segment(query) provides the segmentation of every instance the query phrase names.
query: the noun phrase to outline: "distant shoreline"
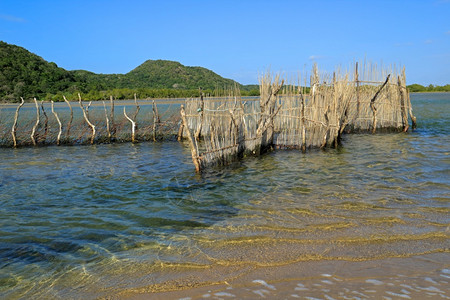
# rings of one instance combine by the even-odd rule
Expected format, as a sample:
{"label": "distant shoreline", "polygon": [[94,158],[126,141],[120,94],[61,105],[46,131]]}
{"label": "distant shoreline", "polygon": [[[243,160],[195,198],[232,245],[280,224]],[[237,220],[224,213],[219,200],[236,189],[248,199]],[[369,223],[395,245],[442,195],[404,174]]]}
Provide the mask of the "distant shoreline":
{"label": "distant shoreline", "polygon": [[[138,99],[138,105],[151,105],[154,100],[158,104],[183,104],[185,100],[190,97],[185,98],[154,98]],[[118,105],[128,104],[129,105],[135,105],[133,99],[124,99],[120,100],[114,100],[114,103]],[[13,102],[15,103],[7,102],[0,102],[0,108],[5,107],[16,107],[20,102]],[[426,91],[422,92],[410,92],[410,94],[427,94],[446,93],[450,93],[450,92],[440,91]],[[103,101],[108,105],[111,100],[93,100],[91,106],[96,106],[103,105]],[[68,101],[73,105],[78,106],[78,101]],[[54,102],[55,105],[60,105],[66,103],[62,101]],[[25,105],[30,104],[35,104],[31,101],[25,101]],[[90,100],[83,100],[83,103],[87,103],[91,102]],[[47,100],[44,100],[44,103],[51,103]],[[247,98],[246,96],[241,98]],[[42,100],[38,100],[39,103]],[[255,97],[253,96],[247,96],[250,97]]]}
{"label": "distant shoreline", "polygon": [[[137,99],[138,105],[152,105],[154,100],[156,104],[183,104],[186,100],[192,97],[186,97],[184,98],[155,98]],[[83,104],[86,105],[86,103],[92,102],[91,106],[103,106],[103,101],[105,102],[105,105],[110,105],[110,100],[83,100]],[[119,106],[125,104],[134,106],[135,104],[134,99],[118,99],[114,100],[114,104]],[[17,102],[13,103],[7,102],[0,102],[0,107],[16,107],[21,103]],[[53,102],[56,107],[61,105],[68,106],[64,101]],[[73,107],[79,107],[78,101],[70,100],[69,101]],[[34,101],[25,101],[24,105],[28,106],[32,105],[34,107]],[[247,99],[256,97],[260,96],[243,96],[242,99]],[[44,100],[44,104],[50,104],[50,101]],[[38,103],[42,102],[38,99]]]}
{"label": "distant shoreline", "polygon": [[422,91],[420,92],[410,92],[410,94],[423,94],[428,93],[426,94],[431,93],[450,93],[450,91]]}

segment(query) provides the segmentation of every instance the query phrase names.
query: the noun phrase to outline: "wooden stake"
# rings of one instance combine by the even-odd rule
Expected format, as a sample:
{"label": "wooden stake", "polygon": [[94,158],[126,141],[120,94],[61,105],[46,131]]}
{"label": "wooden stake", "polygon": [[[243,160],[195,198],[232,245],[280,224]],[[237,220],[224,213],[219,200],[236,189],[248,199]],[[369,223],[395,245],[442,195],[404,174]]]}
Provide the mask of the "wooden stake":
{"label": "wooden stake", "polygon": [[82,109],[84,118],[87,123],[90,127],[92,131],[92,133],[90,143],[93,144],[94,142],[96,132],[95,125],[92,124],[89,120],[87,112],[82,103],[81,96],[78,92],[79,102],[80,108]]}
{"label": "wooden stake", "polygon": [[301,100],[301,115],[300,124],[302,132],[302,141],[301,148],[303,153],[307,152],[306,151],[306,133],[305,114],[305,100],[302,92],[300,86],[299,86],[298,90],[300,94]]}
{"label": "wooden stake", "polygon": [[108,116],[106,107],[105,102],[106,101],[102,101],[103,103],[105,115],[106,123],[106,128],[108,136],[108,141],[111,142],[111,137],[110,124]]}
{"label": "wooden stake", "polygon": [[[338,132],[340,124],[339,123],[340,118],[339,120],[337,109],[338,105],[337,97],[338,98],[337,94],[336,81],[336,76],[334,72],[333,75],[333,102],[334,122],[335,122],[333,131],[332,131],[334,135],[334,147],[337,148],[338,146],[338,139],[339,135]],[[330,131],[331,133],[331,128]]]}
{"label": "wooden stake", "polygon": [[156,142],[156,133],[157,125],[160,121],[157,108],[155,101],[156,100],[152,100],[152,104],[153,106],[152,110],[153,116],[153,141]]}
{"label": "wooden stake", "polygon": [[62,132],[62,124],[57,114],[54,110],[54,103],[55,102],[51,101],[51,110],[55,117],[59,125],[59,132],[57,138],[57,145],[60,145],[60,139]]}
{"label": "wooden stake", "polygon": [[377,119],[377,110],[375,106],[375,101],[382,89],[385,87],[389,80],[390,76],[390,74],[389,74],[386,79],[382,86],[379,89],[371,100],[370,103],[370,108],[372,109],[373,115],[373,126],[372,133],[375,133],[376,131]]}
{"label": "wooden stake", "polygon": [[[238,145],[237,154],[239,156],[243,153],[245,144],[244,146],[243,142],[244,140],[240,135],[239,126],[240,120],[237,119],[235,115],[235,111],[236,107],[233,107],[235,108],[229,110],[231,121],[231,122],[234,127],[234,135],[235,139],[234,144],[236,144]],[[231,127],[230,130],[231,132]]]}
{"label": "wooden stake", "polygon": [[177,140],[180,141],[182,140],[183,136],[184,125],[182,121],[181,120],[178,132]]}
{"label": "wooden stake", "polygon": [[200,95],[200,107],[199,124],[196,132],[195,133],[195,138],[198,142],[200,140],[204,116],[204,97],[202,91],[201,93],[201,89],[199,89]]}
{"label": "wooden stake", "polygon": [[359,116],[360,112],[360,101],[359,92],[360,86],[358,70],[358,62],[356,62],[355,71],[356,90],[356,94],[357,108],[356,115],[354,119],[354,122],[357,121],[355,120],[361,116]]}
{"label": "wooden stake", "polygon": [[327,108],[324,115],[326,123],[326,128],[320,148],[324,148],[326,146],[327,142],[328,133],[330,129],[329,128],[329,116],[328,118],[329,107],[327,107]]}
{"label": "wooden stake", "polygon": [[201,168],[201,166],[195,144],[194,143],[194,138],[190,130],[187,125],[186,115],[185,112],[184,105],[181,105],[181,112],[180,110],[182,121],[183,123],[187,134],[186,135],[188,139],[190,145],[192,158],[196,171],[196,172],[200,172]]}
{"label": "wooden stake", "polygon": [[66,102],[69,107],[70,111],[70,118],[68,122],[67,127],[66,137],[68,140],[70,133],[71,125],[73,118],[73,111],[72,107],[70,103],[66,98],[67,97],[63,96],[64,101]]}
{"label": "wooden stake", "polygon": [[136,123],[137,116],[140,110],[140,106],[138,105],[136,93],[134,93],[134,101],[136,106],[136,110],[134,116],[133,114],[133,119]]}
{"label": "wooden stake", "polygon": [[110,114],[111,124],[111,135],[114,139],[116,135],[115,119],[114,116],[114,101],[112,96],[110,96],[110,100],[111,110]]}
{"label": "wooden stake", "polygon": [[34,97],[34,100],[36,108],[36,120],[35,124],[32,129],[31,135],[31,139],[34,146],[38,145],[37,144],[35,138],[36,129],[39,124],[40,118],[40,112],[37,100]]}
{"label": "wooden stake", "polygon": [[405,97],[404,93],[403,88],[402,82],[400,76],[398,76],[398,87],[400,95],[400,99],[401,109],[402,118],[403,132],[407,132],[409,128],[407,112],[406,108]]}
{"label": "wooden stake", "polygon": [[45,118],[44,127],[44,134],[43,138],[44,144],[47,136],[48,128],[48,117],[45,111],[43,103],[44,103],[44,100],[41,100],[41,107],[43,114]]}
{"label": "wooden stake", "polygon": [[125,106],[124,105],[123,110],[124,116],[131,122],[132,126],[132,143],[136,142],[135,141],[135,134],[136,122],[127,115],[126,112]]}
{"label": "wooden stake", "polygon": [[13,140],[13,147],[17,147],[17,141],[16,136],[17,124],[19,113],[20,108],[24,105],[24,100],[21,96],[21,102],[18,106],[15,113],[14,121],[11,132]]}
{"label": "wooden stake", "polygon": [[409,114],[411,118],[412,122],[412,129],[414,130],[416,127],[416,123],[417,119],[416,118],[413,114],[412,106],[411,104],[409,90],[406,90],[407,99],[409,108]]}

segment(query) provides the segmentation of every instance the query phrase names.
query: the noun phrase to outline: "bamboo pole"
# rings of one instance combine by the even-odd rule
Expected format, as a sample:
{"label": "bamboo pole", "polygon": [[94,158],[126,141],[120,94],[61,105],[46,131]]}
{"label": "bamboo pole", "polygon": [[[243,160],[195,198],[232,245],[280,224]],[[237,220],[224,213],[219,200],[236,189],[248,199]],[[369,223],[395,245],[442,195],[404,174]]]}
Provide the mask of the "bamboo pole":
{"label": "bamboo pole", "polygon": [[17,124],[19,113],[20,108],[24,105],[24,100],[21,96],[21,102],[16,109],[14,120],[14,121],[11,132],[13,140],[13,146],[14,148],[17,147],[17,141],[16,136]]}
{"label": "bamboo pole", "polygon": [[184,105],[181,105],[181,110],[180,110],[182,121],[184,125],[187,134],[186,135],[188,139],[190,145],[192,158],[196,171],[196,172],[200,172],[201,168],[201,166],[196,148],[195,144],[194,143],[195,141],[193,136],[190,130],[187,125],[186,115],[184,107]]}
{"label": "bamboo pole", "polygon": [[35,99],[37,98],[33,98],[35,103],[36,109],[36,120],[35,124],[32,129],[31,136],[30,135],[33,145],[36,146],[37,144],[35,138],[36,131],[38,124],[39,126],[40,116],[40,112],[37,100]]}
{"label": "bamboo pole", "polygon": [[51,110],[55,117],[59,125],[59,131],[57,137],[57,145],[60,145],[60,139],[62,132],[62,124],[57,114],[54,110],[54,103],[55,102],[51,101]]}
{"label": "bamboo pole", "polygon": [[90,143],[93,144],[94,142],[96,132],[95,125],[92,124],[89,119],[88,116],[87,112],[82,103],[81,95],[78,92],[79,102],[80,108],[82,109],[84,118],[87,123],[90,127],[92,131],[92,133]]}
{"label": "bamboo pole", "polygon": [[70,103],[66,98],[67,97],[63,96],[64,101],[66,102],[69,107],[70,111],[70,118],[68,122],[67,127],[66,137],[68,140],[70,133],[71,125],[73,118],[73,111],[72,107]]}

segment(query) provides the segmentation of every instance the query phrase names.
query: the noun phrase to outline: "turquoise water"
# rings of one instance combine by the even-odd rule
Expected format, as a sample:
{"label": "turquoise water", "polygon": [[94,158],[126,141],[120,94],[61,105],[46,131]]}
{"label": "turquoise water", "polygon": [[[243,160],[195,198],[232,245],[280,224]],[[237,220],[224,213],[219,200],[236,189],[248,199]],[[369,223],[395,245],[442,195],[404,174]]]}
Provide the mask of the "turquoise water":
{"label": "turquoise water", "polygon": [[230,167],[195,174],[188,147],[176,142],[6,149],[0,149],[0,298],[66,298],[85,299],[119,294],[126,290],[146,288],[150,291],[161,291],[204,284],[212,284],[235,278],[248,270],[304,262],[331,260],[363,262],[392,258],[405,259],[405,264],[411,264],[410,257],[439,253],[449,257],[450,167],[450,93],[436,94],[413,94],[411,100],[418,122],[418,129],[407,134],[347,135],[339,149],[301,153],[297,151],[277,151],[258,158],[249,158]]}

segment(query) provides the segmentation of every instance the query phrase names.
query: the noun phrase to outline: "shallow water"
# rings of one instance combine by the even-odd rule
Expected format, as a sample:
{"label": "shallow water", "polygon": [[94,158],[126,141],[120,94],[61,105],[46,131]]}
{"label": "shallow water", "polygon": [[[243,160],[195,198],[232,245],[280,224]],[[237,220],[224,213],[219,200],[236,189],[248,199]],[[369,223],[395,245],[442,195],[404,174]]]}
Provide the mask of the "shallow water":
{"label": "shallow water", "polygon": [[[188,149],[176,142],[36,148],[0,149],[0,298],[69,298],[82,299],[108,296],[127,297],[144,292],[160,292],[242,281],[239,287],[231,285],[209,296],[219,298],[236,297],[240,298],[265,297],[342,297],[339,293],[366,293],[381,299],[380,286],[392,284],[391,293],[410,296],[450,297],[449,251],[450,149],[450,94],[414,94],[411,99],[418,122],[418,130],[405,134],[347,135],[339,149],[301,153],[297,151],[277,151],[258,158],[248,158],[227,168],[212,170],[200,175],[195,174]],[[339,280],[343,280],[338,289],[322,292],[317,284],[331,286]],[[408,298],[387,293],[383,288],[384,297]],[[200,298],[207,294],[194,291],[192,297]],[[396,263],[373,266],[374,262],[391,262]],[[265,270],[271,270],[273,276],[262,276]]]}

